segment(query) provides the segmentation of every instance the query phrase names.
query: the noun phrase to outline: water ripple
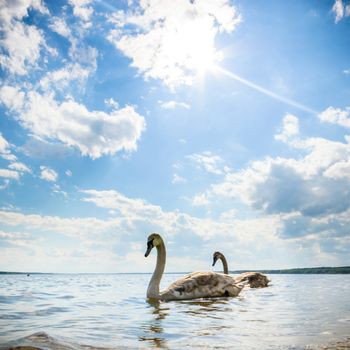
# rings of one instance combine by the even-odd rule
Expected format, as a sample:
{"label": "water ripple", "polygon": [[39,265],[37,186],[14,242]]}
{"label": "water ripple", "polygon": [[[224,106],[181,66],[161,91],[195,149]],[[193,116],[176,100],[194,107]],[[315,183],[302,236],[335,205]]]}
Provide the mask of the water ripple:
{"label": "water ripple", "polygon": [[[0,276],[0,344],[5,344],[1,349],[22,345],[33,346],[44,349],[113,349],[117,343],[119,348],[147,348],[180,349],[187,347],[195,348],[266,349],[303,349],[307,346],[317,346],[348,335],[350,320],[350,276],[314,275],[272,275],[273,283],[268,289],[245,289],[237,298],[207,299],[192,301],[147,303],[144,296],[150,276],[142,274],[138,275],[133,274],[105,275],[31,275],[30,279],[17,275]],[[164,286],[176,279],[177,275],[164,275]]]}

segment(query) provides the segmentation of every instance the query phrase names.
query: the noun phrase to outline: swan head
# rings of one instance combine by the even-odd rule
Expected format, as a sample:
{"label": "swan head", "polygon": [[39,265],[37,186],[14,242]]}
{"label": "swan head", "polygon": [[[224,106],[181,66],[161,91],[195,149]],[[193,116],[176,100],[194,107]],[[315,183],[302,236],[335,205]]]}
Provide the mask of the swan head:
{"label": "swan head", "polygon": [[213,267],[216,263],[218,259],[222,258],[223,254],[217,251],[215,253],[214,251],[213,257],[213,261],[212,265]]}
{"label": "swan head", "polygon": [[145,257],[147,257],[150,253],[153,248],[156,247],[162,243],[163,241],[160,235],[156,233],[153,233],[149,235],[147,241],[147,249],[145,253]]}

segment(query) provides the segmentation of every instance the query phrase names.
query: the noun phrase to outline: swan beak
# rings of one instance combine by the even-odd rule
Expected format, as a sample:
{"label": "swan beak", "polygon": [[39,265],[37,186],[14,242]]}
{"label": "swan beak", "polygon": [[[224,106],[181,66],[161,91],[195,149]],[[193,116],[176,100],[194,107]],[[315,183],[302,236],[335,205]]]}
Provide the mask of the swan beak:
{"label": "swan beak", "polygon": [[213,262],[212,266],[214,266],[216,264],[217,258],[215,255],[213,258]]}
{"label": "swan beak", "polygon": [[154,242],[150,241],[148,242],[147,243],[147,249],[144,256],[147,257],[150,253],[153,247],[153,243]]}

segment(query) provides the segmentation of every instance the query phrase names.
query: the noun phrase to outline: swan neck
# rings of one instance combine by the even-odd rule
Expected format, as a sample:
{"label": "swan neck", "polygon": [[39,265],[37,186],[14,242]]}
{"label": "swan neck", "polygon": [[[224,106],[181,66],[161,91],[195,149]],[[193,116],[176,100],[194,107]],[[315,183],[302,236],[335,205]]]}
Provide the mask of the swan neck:
{"label": "swan neck", "polygon": [[164,243],[163,242],[157,246],[157,258],[156,267],[149,284],[147,292],[147,297],[150,298],[159,299],[160,297],[159,286],[160,288],[160,282],[165,268],[166,258],[166,251]]}
{"label": "swan neck", "polygon": [[223,256],[222,254],[221,259],[223,266],[223,272],[224,274],[228,274],[228,266],[225,256]]}

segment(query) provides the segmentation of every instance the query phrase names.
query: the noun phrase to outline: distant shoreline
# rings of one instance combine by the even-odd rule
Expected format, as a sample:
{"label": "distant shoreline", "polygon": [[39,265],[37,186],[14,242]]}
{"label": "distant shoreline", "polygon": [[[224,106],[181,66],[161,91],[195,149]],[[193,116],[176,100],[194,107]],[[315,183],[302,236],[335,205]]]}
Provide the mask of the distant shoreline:
{"label": "distant shoreline", "polygon": [[[304,268],[281,269],[265,270],[238,270],[230,271],[230,273],[238,273],[249,272],[254,271],[269,274],[350,274],[350,266],[344,266],[340,267],[326,267]],[[33,275],[46,274],[44,275],[53,274],[104,274],[102,273],[66,273],[32,272],[22,272],[0,271],[0,275],[12,274],[25,275]],[[148,273],[105,273],[108,274],[150,274]],[[165,274],[176,274],[187,273],[189,272],[169,272]]]}
{"label": "distant shoreline", "polygon": [[[255,271],[268,274],[350,274],[350,266],[343,266],[341,267],[326,267],[304,268],[299,268],[285,269],[263,270],[255,270]],[[254,270],[237,270],[235,271],[231,271],[231,273],[240,273],[252,271]]]}

